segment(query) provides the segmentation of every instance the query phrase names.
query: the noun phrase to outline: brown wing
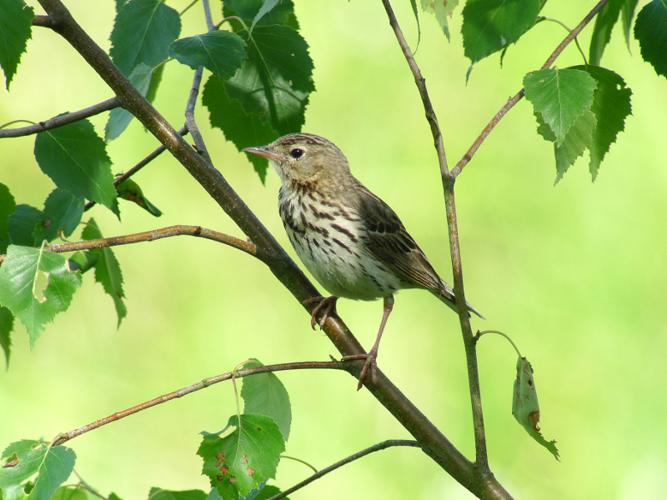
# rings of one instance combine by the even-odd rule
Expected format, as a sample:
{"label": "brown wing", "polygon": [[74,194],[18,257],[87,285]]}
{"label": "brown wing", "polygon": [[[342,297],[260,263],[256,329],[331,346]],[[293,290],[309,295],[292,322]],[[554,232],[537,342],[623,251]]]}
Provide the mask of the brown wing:
{"label": "brown wing", "polygon": [[441,290],[444,285],[420,248],[409,234],[396,214],[386,203],[363,186],[359,184],[359,214],[366,231],[364,241],[367,250],[403,281],[406,287],[424,288],[434,291]]}

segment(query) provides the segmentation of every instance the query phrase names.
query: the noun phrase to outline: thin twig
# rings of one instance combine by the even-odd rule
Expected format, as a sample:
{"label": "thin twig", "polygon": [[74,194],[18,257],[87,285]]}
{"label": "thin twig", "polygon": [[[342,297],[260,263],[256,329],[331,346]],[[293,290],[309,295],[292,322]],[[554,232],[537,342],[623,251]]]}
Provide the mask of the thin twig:
{"label": "thin twig", "polygon": [[386,12],[391,26],[418,87],[426,117],[430,125],[437,153],[443,187],[450,245],[450,251],[454,280],[454,287],[457,309],[459,316],[465,348],[472,410],[478,480],[481,487],[481,478],[490,473],[488,461],[476,352],[465,295],[456,212],[454,192],[454,183],[455,179],[448,170],[444,146],[443,136],[434,110],[427,91],[425,81],[404,37],[399,24],[389,0],[381,0]]}
{"label": "thin twig", "polygon": [[[64,253],[132,244],[157,240],[170,237],[185,235],[199,237],[215,241],[233,247],[253,256],[258,256],[256,245],[251,242],[242,240],[229,235],[199,226],[183,225],[175,225],[147,231],[119,236],[73,242],[45,244],[44,250],[56,253]],[[5,261],[6,255],[0,255],[0,262]]]}
{"label": "thin twig", "polygon": [[443,181],[449,174],[447,160],[444,145],[443,137],[434,108],[430,99],[424,78],[410,48],[404,36],[389,0],[381,0],[389,18],[389,22],[394,32],[400,47],[412,73],[423,104],[426,117],[430,127],[438,157],[439,164]]}
{"label": "thin twig", "polygon": [[[166,145],[162,144],[154,150],[132,167],[122,174],[118,175],[114,180],[114,185],[117,186],[135,174],[154,160],[167,150]],[[188,134],[188,130],[186,125],[177,131],[180,136],[184,136]],[[96,202],[91,200],[84,206],[84,212],[95,206]]]}
{"label": "thin twig", "polygon": [[53,441],[51,446],[60,445],[76,437],[113,422],[155,406],[206,388],[210,386],[230,379],[234,377],[244,377],[260,373],[306,369],[329,369],[346,371],[350,365],[345,363],[334,361],[306,361],[304,362],[294,362],[261,366],[252,368],[238,370],[236,373],[228,372],[210,377],[193,384],[165,394],[102,418],[83,426],[56,436]]}
{"label": "thin twig", "polygon": [[419,442],[412,440],[388,440],[378,443],[353,454],[329,466],[318,471],[304,480],[276,495],[269,497],[269,500],[278,500],[306,486],[314,481],[339,468],[345,465],[361,458],[369,454],[389,448],[401,446],[406,447],[420,447]]}
{"label": "thin twig", "polygon": [[[469,162],[490,133],[498,123],[505,115],[524,95],[525,90],[522,88],[506,102],[487,124],[473,143],[451,171],[452,176],[457,177]],[[597,14],[607,2],[609,0],[600,0],[584,17],[580,23],[572,30],[567,35],[550,55],[540,69],[549,69],[568,44],[572,42],[585,27]]]}
{"label": "thin twig", "polygon": [[25,136],[66,125],[110,110],[120,106],[120,101],[116,96],[83,109],[76,111],[59,115],[45,121],[39,122],[29,126],[9,129],[0,129],[0,138]]}
{"label": "thin twig", "polygon": [[[186,125],[198,151],[204,158],[207,162],[211,163],[211,159],[195,118],[195,109],[203,74],[203,66],[199,66],[195,71],[185,111]],[[202,0],[203,10],[204,10],[206,22],[209,32],[216,29],[212,19],[210,7],[208,0]]]}

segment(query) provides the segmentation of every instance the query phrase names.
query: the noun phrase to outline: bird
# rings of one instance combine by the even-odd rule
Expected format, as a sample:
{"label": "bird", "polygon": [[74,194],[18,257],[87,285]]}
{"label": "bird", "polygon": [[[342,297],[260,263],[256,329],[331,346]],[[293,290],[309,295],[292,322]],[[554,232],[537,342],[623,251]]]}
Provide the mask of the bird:
{"label": "bird", "polygon": [[[373,378],[380,343],[388,318],[393,308],[395,293],[402,289],[419,288],[428,290],[456,312],[454,290],[442,280],[392,208],[360,182],[351,172],[347,158],[340,148],[326,138],[311,133],[292,133],[279,138],[267,145],[248,147],[242,150],[249,154],[267,158],[279,175],[281,182],[278,198],[279,213],[291,244],[306,268],[331,295],[307,300],[319,302],[312,311],[311,326],[322,326],[334,311],[339,297],[357,300],[383,300],[383,314],[373,346],[367,354],[347,356],[343,360],[365,360],[359,375],[358,390],[362,387],[369,372]],[[467,304],[468,310],[482,317],[476,309]]]}

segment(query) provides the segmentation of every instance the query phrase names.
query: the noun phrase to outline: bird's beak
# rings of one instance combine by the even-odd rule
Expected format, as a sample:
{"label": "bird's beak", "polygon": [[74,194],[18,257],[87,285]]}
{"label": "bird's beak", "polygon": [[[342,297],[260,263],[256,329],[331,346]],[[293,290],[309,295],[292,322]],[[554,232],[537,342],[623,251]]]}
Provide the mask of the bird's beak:
{"label": "bird's beak", "polygon": [[280,155],[272,151],[266,146],[260,146],[258,147],[248,147],[243,149],[244,152],[269,159],[274,161],[278,163],[281,159]]}

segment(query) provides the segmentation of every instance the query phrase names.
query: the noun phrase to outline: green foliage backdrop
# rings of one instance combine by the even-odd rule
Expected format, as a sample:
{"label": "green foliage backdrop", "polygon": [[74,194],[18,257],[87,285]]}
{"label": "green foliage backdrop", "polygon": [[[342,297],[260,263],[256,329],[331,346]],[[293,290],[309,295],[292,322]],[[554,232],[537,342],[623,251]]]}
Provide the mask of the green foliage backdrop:
{"label": "green foliage backdrop", "polygon": [[[619,24],[603,57],[633,90],[633,115],[627,118],[621,140],[612,146],[592,186],[585,153],[556,186],[552,146],[537,135],[531,103],[523,100],[498,127],[463,174],[457,193],[467,295],[494,327],[510,333],[536,369],[545,435],[557,438],[562,462],[553,461],[514,421],[510,411],[516,356],[501,339],[488,337],[480,345],[480,367],[490,454],[496,475],[520,498],[658,498],[667,487],[666,414],[663,401],[667,336],[665,317],[667,178],[664,138],[667,127],[667,81],[641,60],[639,46],[631,36],[629,54]],[[115,249],[123,270],[127,312],[119,331],[113,303],[92,280],[85,280],[66,314],[56,316],[32,351],[23,326],[16,321],[10,370],[0,374],[0,444],[41,434],[45,439],[132,404],[229,369],[250,356],[269,363],[295,359],[323,359],[334,350],[323,335],[311,332],[306,316],[262,264],[238,252],[201,240],[179,238]],[[332,138],[348,154],[354,173],[394,207],[441,273],[448,278],[449,258],[441,188],[430,136],[414,85],[379,2],[307,2],[297,2],[296,12],[315,65],[313,77],[317,91],[311,95],[303,129]],[[99,488],[130,499],[156,485],[172,489],[208,488],[196,455],[202,429],[215,430],[235,409],[231,386],[218,386],[105,427],[76,441],[77,471]],[[555,24],[541,22],[506,52],[501,72],[498,53],[476,64],[466,85],[467,60],[461,44],[461,8],[449,19],[450,45],[433,18],[422,14],[418,57],[440,117],[450,155],[458,157],[501,104],[521,86],[524,73],[537,69],[561,38],[564,30]],[[473,453],[466,376],[457,318],[427,293],[402,292],[384,339],[380,365],[465,453]],[[362,447],[390,437],[405,437],[405,431],[364,391],[353,393],[349,376],[317,371],[280,374],[292,401],[292,424],[287,453],[323,466]],[[110,97],[108,88],[56,34],[45,30],[33,34],[9,93],[0,89],[0,124],[19,117],[39,120]],[[313,484],[300,498],[426,498],[468,498],[469,494],[424,455],[407,447],[369,457]],[[239,231],[173,159],[166,154],[137,177],[147,195],[164,213],[159,224],[197,224],[240,235]],[[215,163],[282,243],[290,248],[276,210],[277,177],[270,171],[262,187],[247,159],[215,129],[208,130],[208,112],[198,107],[198,117]],[[10,185],[17,200],[41,207],[52,186],[33,158],[34,137],[0,141],[0,182]],[[192,74],[188,67],[170,63],[154,103],[173,123],[180,123]],[[68,6],[95,40],[108,50],[114,15],[114,2],[67,1]],[[123,170],[155,147],[155,141],[134,119],[125,135],[107,148],[116,170]],[[152,215],[125,203],[122,228],[111,212],[100,207],[94,215],[105,236],[143,230],[157,225]],[[381,305],[342,301],[339,309],[366,346],[371,344]],[[544,13],[574,26],[582,15],[580,2],[547,3]],[[276,482],[290,485],[309,473],[300,463],[283,461]],[[395,4],[412,46],[418,39],[409,2]],[[184,14],[181,35],[203,32],[199,8]],[[573,45],[557,62],[560,69],[583,62]],[[107,120],[102,114],[90,120],[101,136]],[[173,1],[176,10],[188,3]],[[580,40],[589,41],[590,27]]]}

